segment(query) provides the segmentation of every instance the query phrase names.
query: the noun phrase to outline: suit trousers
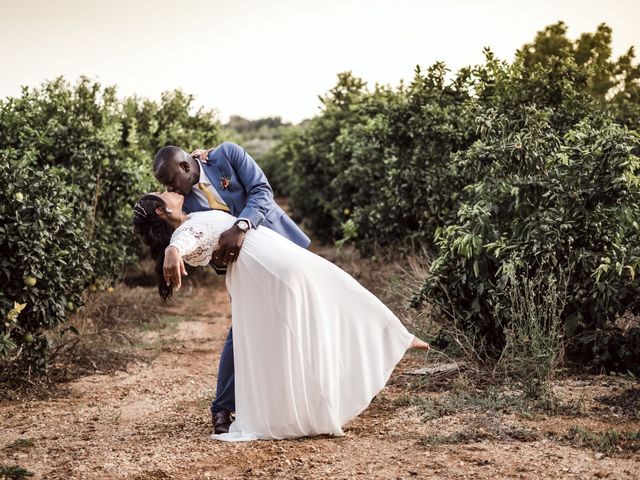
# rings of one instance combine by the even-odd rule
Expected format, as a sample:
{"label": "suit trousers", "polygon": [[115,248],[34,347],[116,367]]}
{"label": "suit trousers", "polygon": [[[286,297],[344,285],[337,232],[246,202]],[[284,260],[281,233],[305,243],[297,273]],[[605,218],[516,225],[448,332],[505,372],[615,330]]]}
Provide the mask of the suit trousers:
{"label": "suit trousers", "polygon": [[216,396],[211,406],[211,412],[213,416],[218,412],[225,410],[229,412],[235,412],[235,398],[234,367],[233,344],[232,328],[230,328],[221,355],[219,365],[216,392]]}

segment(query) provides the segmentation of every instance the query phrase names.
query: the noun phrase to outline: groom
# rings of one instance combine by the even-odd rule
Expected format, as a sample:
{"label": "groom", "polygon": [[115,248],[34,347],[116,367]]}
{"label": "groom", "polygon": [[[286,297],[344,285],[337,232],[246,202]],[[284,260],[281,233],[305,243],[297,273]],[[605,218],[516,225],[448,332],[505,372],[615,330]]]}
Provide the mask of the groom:
{"label": "groom", "polygon": [[[304,248],[309,246],[310,240],[274,201],[273,192],[262,170],[245,150],[232,142],[225,142],[209,151],[197,150],[190,155],[179,147],[169,146],[160,149],[154,157],[153,166],[156,179],[170,190],[185,196],[184,209],[186,213],[216,209],[225,210],[238,219],[231,228],[221,234],[218,248],[213,254],[211,265],[217,273],[224,274],[228,266],[236,260],[241,250],[245,233],[262,225],[275,231]],[[220,359],[215,399],[211,407],[215,433],[227,433],[232,420],[231,414],[235,411],[234,374],[232,329],[230,328]],[[179,257],[166,256],[164,265],[165,277],[179,288],[184,265]]]}

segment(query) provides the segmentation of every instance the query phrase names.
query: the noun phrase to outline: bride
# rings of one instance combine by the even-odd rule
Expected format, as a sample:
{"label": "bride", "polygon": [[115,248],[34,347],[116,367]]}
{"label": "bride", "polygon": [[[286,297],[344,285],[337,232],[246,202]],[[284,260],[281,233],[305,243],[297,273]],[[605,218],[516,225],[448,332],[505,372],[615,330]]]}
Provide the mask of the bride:
{"label": "bride", "polygon": [[[429,345],[411,334],[386,306],[348,274],[327,260],[295,244],[269,228],[260,227],[247,231],[239,256],[226,273],[226,284],[232,298],[232,318],[234,341],[236,416],[227,433],[211,435],[217,440],[236,441],[289,438],[325,434],[343,436],[342,426],[363,411],[388,380],[394,368],[408,348],[428,349]],[[172,286],[165,281],[162,267],[165,254],[178,254],[191,266],[205,266],[209,264],[220,234],[232,226],[236,218],[223,211],[213,210],[186,215],[182,211],[184,197],[176,192],[145,194],[134,207],[134,229],[150,247],[159,279],[159,293],[164,300],[172,295]]]}

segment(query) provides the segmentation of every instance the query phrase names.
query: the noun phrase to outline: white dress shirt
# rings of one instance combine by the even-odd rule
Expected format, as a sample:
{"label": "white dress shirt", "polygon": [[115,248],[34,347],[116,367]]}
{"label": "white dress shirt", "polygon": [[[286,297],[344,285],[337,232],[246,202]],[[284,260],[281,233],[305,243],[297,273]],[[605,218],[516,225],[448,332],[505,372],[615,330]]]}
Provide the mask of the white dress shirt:
{"label": "white dress shirt", "polygon": [[[207,176],[200,160],[197,159],[200,168],[200,176],[198,182],[204,184],[205,186],[217,201],[224,205],[228,207],[226,203],[222,198]],[[209,202],[206,195],[198,186],[198,184],[192,185],[192,192],[196,194],[202,205],[209,207]]]}

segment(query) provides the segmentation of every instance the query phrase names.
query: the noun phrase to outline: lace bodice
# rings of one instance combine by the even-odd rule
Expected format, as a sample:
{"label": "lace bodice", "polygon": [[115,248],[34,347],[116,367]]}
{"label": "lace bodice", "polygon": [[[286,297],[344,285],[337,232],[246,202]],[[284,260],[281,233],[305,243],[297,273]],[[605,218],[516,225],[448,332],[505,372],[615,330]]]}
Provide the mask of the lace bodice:
{"label": "lace bodice", "polygon": [[170,245],[176,247],[184,261],[191,266],[205,266],[209,264],[213,253],[217,247],[220,234],[232,226],[236,218],[229,214],[218,210],[212,210],[204,212],[196,212],[189,215],[190,218],[174,231],[171,238]]}

